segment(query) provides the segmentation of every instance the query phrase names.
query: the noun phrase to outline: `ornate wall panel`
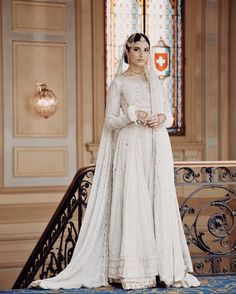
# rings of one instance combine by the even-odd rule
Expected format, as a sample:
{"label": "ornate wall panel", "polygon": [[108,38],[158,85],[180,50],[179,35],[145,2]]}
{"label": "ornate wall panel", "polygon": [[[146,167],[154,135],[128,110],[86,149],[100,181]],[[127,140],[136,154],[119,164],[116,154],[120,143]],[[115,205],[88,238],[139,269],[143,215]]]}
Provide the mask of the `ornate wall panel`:
{"label": "ornate wall panel", "polygon": [[[76,142],[76,121],[75,42],[75,0],[42,0],[26,1],[4,0],[0,2],[1,33],[0,84],[0,147],[1,151],[0,160],[0,283],[0,289],[10,289],[17,276],[64,194],[65,188],[70,182],[73,177],[77,167],[76,162],[77,153]],[[29,100],[36,92],[35,82],[45,82],[50,90],[54,91],[59,101],[59,107],[55,115],[48,119],[44,119],[36,115],[30,107]]]}
{"label": "ornate wall panel", "polygon": [[64,3],[37,2],[33,1],[16,1],[18,0],[12,2],[12,27],[13,31],[23,31],[46,32],[50,32],[54,33],[57,32],[64,33],[66,28],[66,22],[65,24],[66,16],[66,4]]}
{"label": "ornate wall panel", "polygon": [[[198,160],[203,157],[203,151],[201,146],[193,146],[193,144],[191,144],[187,145],[185,149],[180,145],[177,144],[177,146],[175,146],[175,150],[173,150],[173,153],[174,161],[194,161]],[[197,150],[194,150],[195,149]]]}
{"label": "ornate wall panel", "polygon": [[[19,137],[66,136],[67,132],[67,106],[66,83],[66,44],[60,43],[36,42],[23,42],[13,41],[13,84],[14,122],[14,136]],[[31,99],[36,93],[36,83],[47,81],[48,88],[53,90],[59,100],[59,108],[55,115],[48,119],[40,118],[33,110],[31,104]]]}
{"label": "ornate wall panel", "polygon": [[[38,1],[2,0],[3,16],[3,47],[4,119],[4,189],[14,187],[64,186],[69,184],[76,170],[76,112],[75,108],[76,102],[75,63],[75,20],[74,16],[75,4],[74,0],[44,0]],[[32,107],[32,98],[37,94],[36,83],[46,83],[48,89],[52,90],[58,98],[58,109],[54,115],[46,119],[37,115]]]}
{"label": "ornate wall panel", "polygon": [[[61,196],[57,193],[52,194],[48,193],[46,197],[42,194],[35,195],[35,193],[25,197],[24,195],[15,194],[9,195],[8,194],[4,202],[1,195],[0,216],[0,273],[0,289],[10,289],[12,286],[20,270],[25,263],[30,253],[33,249],[37,241],[41,235],[57,206],[57,202],[60,201]],[[32,201],[34,198],[34,204]],[[6,203],[8,198],[8,203]]]}
{"label": "ornate wall panel", "polygon": [[63,147],[40,147],[42,148],[34,147],[16,147],[13,149],[14,155],[13,161],[14,167],[14,177],[39,177],[62,176],[67,176],[68,155],[67,148]]}

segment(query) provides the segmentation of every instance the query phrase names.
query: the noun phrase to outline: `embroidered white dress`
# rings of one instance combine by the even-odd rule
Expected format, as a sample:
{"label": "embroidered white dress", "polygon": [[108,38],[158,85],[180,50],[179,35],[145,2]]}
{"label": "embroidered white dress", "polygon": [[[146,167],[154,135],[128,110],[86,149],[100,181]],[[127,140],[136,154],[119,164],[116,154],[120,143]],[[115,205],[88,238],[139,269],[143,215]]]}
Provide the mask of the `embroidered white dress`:
{"label": "embroidered white dress", "polygon": [[[146,80],[139,77],[125,76],[120,76],[111,85],[105,120],[106,126],[112,130],[119,128],[120,130],[117,140],[113,164],[113,183],[109,235],[109,269],[108,276],[116,280],[121,279],[124,288],[135,288],[130,284],[142,284],[152,286],[156,282],[152,279],[158,274],[157,263],[157,255],[155,242],[153,204],[152,175],[153,171],[152,158],[152,129],[146,127],[141,124],[135,124],[131,122],[127,114],[127,110],[129,106],[134,105],[139,110],[143,110],[151,114],[151,106],[149,85]],[[122,108],[124,115],[119,117],[120,105]]]}
{"label": "embroidered white dress", "polygon": [[67,268],[54,278],[33,282],[31,286],[53,289],[64,288],[95,287],[107,285],[109,280],[121,282],[124,289],[138,289],[156,286],[156,275],[169,286],[184,287],[198,286],[199,282],[195,277],[187,273],[192,271],[192,265],[181,222],[176,195],[174,181],[172,153],[168,134],[166,127],[172,126],[172,114],[165,109],[165,103],[158,102],[159,113],[165,113],[167,119],[162,125],[154,129],[144,127],[142,124],[134,124],[128,111],[134,109],[143,110],[151,114],[152,109],[149,84],[143,76],[129,76],[121,75],[112,81],[109,91],[104,127],[99,150],[94,179],[89,201],[76,247],[71,261]]}

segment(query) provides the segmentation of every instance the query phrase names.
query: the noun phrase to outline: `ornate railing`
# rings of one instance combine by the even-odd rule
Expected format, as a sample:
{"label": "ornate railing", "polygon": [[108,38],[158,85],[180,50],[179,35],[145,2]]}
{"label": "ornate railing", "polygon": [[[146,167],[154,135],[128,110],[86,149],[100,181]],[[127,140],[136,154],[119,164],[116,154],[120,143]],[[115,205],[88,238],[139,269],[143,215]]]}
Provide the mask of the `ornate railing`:
{"label": "ornate railing", "polygon": [[236,274],[236,228],[235,224],[236,210],[236,162],[229,161],[223,162],[194,162],[190,163],[182,162],[175,163],[175,179],[177,190],[179,185],[183,190],[187,192],[183,202],[180,207],[180,211],[187,241],[190,247],[194,270],[197,275],[232,274]]}
{"label": "ornate railing", "polygon": [[[175,162],[175,180],[180,203],[180,211],[187,240],[191,253],[194,269],[196,275],[236,274],[236,228],[235,224],[236,208],[236,191],[234,190],[236,183],[236,162],[230,161],[224,162]],[[14,285],[13,288],[25,288],[35,279],[42,279],[54,276],[66,267],[70,260],[75,246],[88,200],[92,182],[95,166],[91,165],[78,171],[51,220],[26,263]]]}
{"label": "ornate railing", "polygon": [[64,269],[70,260],[74,249],[82,222],[83,215],[86,208],[95,168],[95,164],[85,168],[79,169],[72,181],[48,225],[35,247],[15,283],[13,289],[25,288],[35,279],[42,279],[54,276]]}

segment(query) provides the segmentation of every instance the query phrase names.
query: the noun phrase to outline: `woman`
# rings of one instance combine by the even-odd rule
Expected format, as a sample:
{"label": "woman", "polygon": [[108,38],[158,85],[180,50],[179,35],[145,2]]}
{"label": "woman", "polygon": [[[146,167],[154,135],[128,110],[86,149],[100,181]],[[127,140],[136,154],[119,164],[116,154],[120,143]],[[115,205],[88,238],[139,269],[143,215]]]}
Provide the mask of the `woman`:
{"label": "woman", "polygon": [[[125,290],[155,287],[157,278],[168,286],[181,287],[199,286],[199,282],[195,277],[187,273],[192,271],[192,265],[181,222],[175,189],[172,152],[169,137],[166,128],[171,126],[173,122],[172,113],[167,108],[163,93],[162,85],[152,69],[152,61],[149,71],[146,66],[150,53],[150,42],[144,34],[137,33],[130,36],[126,42],[125,51],[119,66],[118,74],[111,84],[108,95],[104,126],[101,139],[94,178],[88,204],[80,233],[72,259],[68,267],[54,278],[33,282],[30,286],[38,286],[51,289],[65,288],[96,287],[108,285],[108,281],[121,283]],[[124,60],[129,64],[127,71],[122,72]]]}

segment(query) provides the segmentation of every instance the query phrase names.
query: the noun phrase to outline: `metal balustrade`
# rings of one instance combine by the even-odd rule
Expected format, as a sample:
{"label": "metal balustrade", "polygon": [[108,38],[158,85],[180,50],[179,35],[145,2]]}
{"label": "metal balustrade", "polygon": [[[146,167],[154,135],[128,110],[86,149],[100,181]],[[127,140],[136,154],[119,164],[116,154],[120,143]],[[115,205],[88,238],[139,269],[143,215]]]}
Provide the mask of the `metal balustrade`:
{"label": "metal balustrade", "polygon": [[[175,181],[179,200],[181,216],[186,237],[190,249],[195,275],[205,275],[236,274],[236,228],[235,224],[236,208],[236,161],[224,161],[206,162],[200,161],[198,162],[176,162],[174,167],[175,171]],[[42,279],[54,276],[64,269],[71,259],[81,226],[83,217],[85,212],[94,174],[95,165],[91,165],[78,171],[49,223],[21,272],[13,287],[14,289],[25,288],[35,279]]]}

